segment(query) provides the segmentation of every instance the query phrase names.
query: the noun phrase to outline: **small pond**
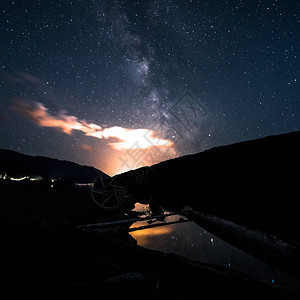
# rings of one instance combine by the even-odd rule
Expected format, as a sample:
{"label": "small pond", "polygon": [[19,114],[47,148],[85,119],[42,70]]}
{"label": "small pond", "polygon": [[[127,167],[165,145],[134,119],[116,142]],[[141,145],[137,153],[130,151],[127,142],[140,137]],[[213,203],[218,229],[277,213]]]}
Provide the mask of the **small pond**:
{"label": "small pond", "polygon": [[[137,241],[138,245],[151,249],[181,255],[193,260],[200,261],[206,263],[223,266],[238,271],[249,274],[269,282],[289,287],[294,290],[300,292],[300,281],[287,275],[283,272],[279,270],[273,269],[267,264],[260,260],[233,246],[200,227],[193,222],[182,223],[134,231],[130,233]],[[137,204],[135,210],[142,211],[147,215],[147,207]],[[178,220],[181,216],[166,217],[165,222],[172,222]],[[147,221],[134,223],[131,228],[148,225]]]}

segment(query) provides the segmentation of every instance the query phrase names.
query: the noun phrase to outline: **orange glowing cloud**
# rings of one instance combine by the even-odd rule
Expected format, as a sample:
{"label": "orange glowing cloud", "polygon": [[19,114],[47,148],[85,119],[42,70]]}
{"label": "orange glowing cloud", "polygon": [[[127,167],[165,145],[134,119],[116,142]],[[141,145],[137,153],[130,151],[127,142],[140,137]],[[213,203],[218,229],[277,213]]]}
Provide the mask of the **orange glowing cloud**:
{"label": "orange glowing cloud", "polygon": [[112,127],[103,129],[104,130],[98,130],[94,132],[87,132],[86,135],[96,137],[100,139],[104,138],[109,139],[107,138],[113,137],[118,138],[121,142],[109,143],[113,148],[117,150],[134,149],[145,149],[150,148],[154,146],[159,147],[173,147],[173,142],[164,139],[156,138],[154,130],[146,129],[129,129],[117,126]]}
{"label": "orange glowing cloud", "polygon": [[117,126],[106,128],[96,124],[86,122],[85,120],[79,120],[76,116],[68,115],[66,111],[62,111],[56,116],[51,115],[48,110],[43,104],[35,102],[30,102],[19,99],[15,99],[11,108],[22,116],[28,119],[38,125],[44,127],[51,127],[59,129],[65,133],[70,135],[74,129],[82,132],[87,136],[96,137],[94,138],[102,139],[117,138],[119,141],[109,143],[115,150],[138,149],[149,149],[153,147],[161,147],[170,148],[174,146],[173,142],[169,140],[156,137],[157,133],[153,130],[149,129],[130,129]]}

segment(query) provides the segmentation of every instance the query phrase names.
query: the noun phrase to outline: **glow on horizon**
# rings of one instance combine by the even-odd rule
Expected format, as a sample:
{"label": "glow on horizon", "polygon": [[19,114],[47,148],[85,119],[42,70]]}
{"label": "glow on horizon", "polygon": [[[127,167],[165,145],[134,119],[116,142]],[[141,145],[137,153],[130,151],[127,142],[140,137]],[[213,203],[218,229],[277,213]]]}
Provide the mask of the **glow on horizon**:
{"label": "glow on horizon", "polygon": [[100,164],[96,166],[108,175],[111,176],[146,166],[150,166],[166,160],[174,158],[179,156],[179,154],[174,147],[162,148],[150,147],[146,149],[137,148],[133,148],[124,150],[119,150],[111,149],[107,154],[107,159]]}

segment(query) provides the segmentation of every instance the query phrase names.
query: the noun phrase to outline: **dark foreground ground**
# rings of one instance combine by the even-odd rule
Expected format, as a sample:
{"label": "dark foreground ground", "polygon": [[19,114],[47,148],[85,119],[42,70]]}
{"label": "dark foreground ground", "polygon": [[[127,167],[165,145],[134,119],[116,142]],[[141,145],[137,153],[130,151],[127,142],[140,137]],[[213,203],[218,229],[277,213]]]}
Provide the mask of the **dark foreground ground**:
{"label": "dark foreground ground", "polygon": [[298,299],[299,297],[284,288],[269,284],[231,270],[188,260],[179,256],[137,247],[135,240],[127,233],[126,228],[117,228],[112,231],[99,233],[78,229],[77,225],[118,218],[125,218],[124,215],[106,217],[98,211],[87,193],[72,190],[63,186],[51,187],[50,183],[11,183],[2,181],[0,190],[1,238],[1,299],[53,299],[57,297],[67,299],[79,298],[90,299],[165,299],[215,299],[231,298],[242,299]]}

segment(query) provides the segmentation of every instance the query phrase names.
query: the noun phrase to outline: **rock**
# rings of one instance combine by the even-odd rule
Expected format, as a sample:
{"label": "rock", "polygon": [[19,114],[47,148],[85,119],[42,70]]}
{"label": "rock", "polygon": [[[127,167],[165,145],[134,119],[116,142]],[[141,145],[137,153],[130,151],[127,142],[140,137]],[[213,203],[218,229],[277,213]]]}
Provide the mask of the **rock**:
{"label": "rock", "polygon": [[104,292],[106,293],[108,298],[117,299],[121,298],[127,299],[127,297],[131,299],[138,299],[139,295],[143,292],[146,285],[146,280],[144,276],[139,273],[135,272],[128,272],[111,278],[103,282],[104,286]]}
{"label": "rock", "polygon": [[135,272],[127,272],[129,273],[125,273],[118,276],[113,277],[104,281],[104,283],[108,285],[123,286],[123,285],[126,286],[130,285],[131,286],[144,284],[145,283],[145,279],[144,276],[139,273]]}

